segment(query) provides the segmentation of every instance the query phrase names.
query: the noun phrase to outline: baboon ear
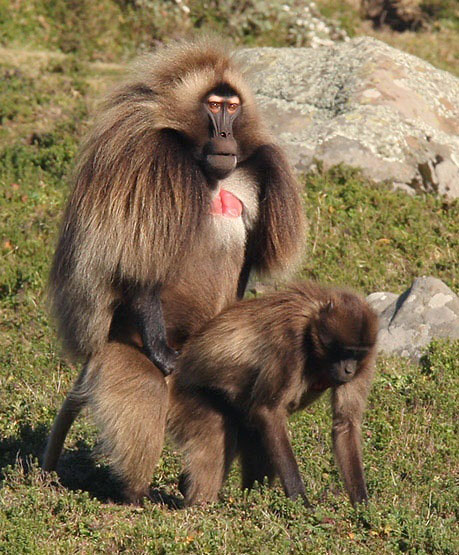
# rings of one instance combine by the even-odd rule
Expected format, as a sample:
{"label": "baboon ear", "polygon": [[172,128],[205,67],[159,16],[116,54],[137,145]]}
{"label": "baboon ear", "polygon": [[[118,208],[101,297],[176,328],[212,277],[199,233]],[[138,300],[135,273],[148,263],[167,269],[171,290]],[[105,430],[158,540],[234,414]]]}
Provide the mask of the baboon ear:
{"label": "baboon ear", "polygon": [[334,338],[329,329],[326,325],[320,325],[319,323],[318,330],[318,336],[321,344],[325,349],[329,349],[332,344],[333,344]]}
{"label": "baboon ear", "polygon": [[331,299],[320,309],[317,325],[317,331],[319,339],[322,345],[326,348],[330,346],[333,341],[333,337],[330,326],[332,321],[332,315],[334,311],[335,307],[335,302]]}
{"label": "baboon ear", "polygon": [[335,306],[334,301],[330,298],[321,308],[319,312],[319,317],[320,321],[325,322],[326,322],[329,316],[333,313]]}

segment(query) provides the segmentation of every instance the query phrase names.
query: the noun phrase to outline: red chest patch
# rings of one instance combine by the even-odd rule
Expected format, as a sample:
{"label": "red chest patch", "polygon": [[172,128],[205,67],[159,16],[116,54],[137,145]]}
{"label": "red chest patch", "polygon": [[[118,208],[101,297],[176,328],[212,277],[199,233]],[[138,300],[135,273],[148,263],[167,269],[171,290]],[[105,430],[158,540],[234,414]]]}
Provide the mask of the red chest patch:
{"label": "red chest patch", "polygon": [[232,218],[236,218],[241,216],[243,206],[240,200],[234,195],[228,191],[222,189],[213,200],[211,206],[210,210],[210,214],[215,215],[219,215],[228,217]]}

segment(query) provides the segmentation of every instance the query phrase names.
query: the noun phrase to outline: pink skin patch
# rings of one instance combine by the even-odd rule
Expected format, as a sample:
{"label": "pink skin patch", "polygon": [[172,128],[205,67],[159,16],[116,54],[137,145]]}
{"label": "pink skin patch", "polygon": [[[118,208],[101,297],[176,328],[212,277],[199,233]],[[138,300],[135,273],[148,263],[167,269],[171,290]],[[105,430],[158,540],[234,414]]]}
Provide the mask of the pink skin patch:
{"label": "pink skin patch", "polygon": [[236,218],[241,216],[242,212],[243,206],[240,200],[234,195],[228,191],[222,189],[213,200],[211,206],[210,210],[210,214],[215,215],[219,215],[232,218]]}

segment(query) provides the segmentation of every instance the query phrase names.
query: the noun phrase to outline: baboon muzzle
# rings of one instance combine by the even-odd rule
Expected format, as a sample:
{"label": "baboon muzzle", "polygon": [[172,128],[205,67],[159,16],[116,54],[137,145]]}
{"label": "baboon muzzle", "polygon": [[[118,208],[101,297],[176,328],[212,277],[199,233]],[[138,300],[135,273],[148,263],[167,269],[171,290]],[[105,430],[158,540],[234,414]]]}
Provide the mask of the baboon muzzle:
{"label": "baboon muzzle", "polygon": [[237,144],[233,136],[233,120],[237,117],[239,110],[233,114],[229,114],[225,103],[220,112],[216,114],[208,111],[210,123],[210,134],[211,138],[204,148],[204,153],[206,162],[210,170],[217,178],[221,179],[229,175],[235,168],[237,164]]}

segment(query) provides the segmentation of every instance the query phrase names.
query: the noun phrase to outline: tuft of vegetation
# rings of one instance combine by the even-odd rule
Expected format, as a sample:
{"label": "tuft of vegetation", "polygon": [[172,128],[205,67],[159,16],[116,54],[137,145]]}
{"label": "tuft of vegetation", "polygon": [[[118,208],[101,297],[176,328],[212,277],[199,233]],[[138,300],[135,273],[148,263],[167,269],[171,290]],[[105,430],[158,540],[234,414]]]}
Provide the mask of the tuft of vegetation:
{"label": "tuft of vegetation", "polygon": [[[116,61],[159,40],[187,33],[185,27],[224,30],[221,6],[234,10],[236,28],[239,16],[250,20],[255,2],[248,2],[244,13],[231,2],[196,2],[185,19],[187,2],[136,0],[90,2],[46,1],[0,2],[0,290],[0,553],[126,552],[131,553],[400,553],[459,553],[457,526],[457,494],[453,480],[458,457],[456,393],[458,388],[459,342],[433,342],[427,350],[420,367],[400,359],[381,357],[364,427],[365,460],[372,503],[353,511],[348,502],[330,450],[330,418],[327,399],[291,419],[293,443],[314,509],[286,500],[278,484],[273,490],[261,486],[249,494],[239,491],[239,470],[235,467],[217,505],[178,511],[170,508],[176,498],[180,459],[169,443],[152,479],[153,499],[138,509],[117,504],[118,484],[109,473],[106,461],[90,456],[98,437],[87,415],[77,420],[70,433],[58,475],[43,475],[38,464],[52,420],[78,371],[63,359],[47,314],[45,294],[47,275],[75,155],[98,93],[121,73]],[[403,291],[419,274],[434,274],[458,292],[459,205],[427,195],[408,196],[368,182],[359,172],[341,166],[326,172],[320,168],[303,178],[305,205],[310,225],[301,276],[350,285],[368,293],[377,290]],[[274,40],[260,15],[260,25],[235,38],[240,42],[262,44]],[[347,17],[349,28],[357,29],[357,12],[340,2],[337,18]],[[326,0],[316,3],[322,10]]]}
{"label": "tuft of vegetation", "polygon": [[0,44],[24,44],[55,49],[65,53],[77,53],[86,59],[111,61],[121,56],[132,55],[133,51],[152,48],[157,42],[181,37],[198,30],[219,33],[231,37],[237,43],[282,46],[293,45],[298,46],[309,45],[314,37],[337,40],[344,38],[345,34],[335,23],[325,21],[313,2],[290,0],[269,2],[265,0],[249,0],[242,3],[231,0],[199,0],[191,2],[187,0],[103,0],[97,2],[86,0],[31,0],[25,4],[20,2],[11,4],[8,0],[0,0]]}
{"label": "tuft of vegetation", "polygon": [[371,23],[362,19],[363,12],[359,3],[352,0],[273,0],[248,0],[241,2],[230,0],[102,0],[95,2],[89,0],[36,0],[20,1],[0,0],[0,47],[42,49],[77,55],[79,60],[111,62],[132,57],[137,52],[151,49],[158,43],[202,32],[213,32],[231,38],[236,44],[266,46],[318,46],[351,36],[371,34],[396,47],[424,58],[440,68],[459,74],[459,45],[457,38],[459,27],[459,12],[456,0],[400,0],[394,1],[376,0],[375,4],[381,7],[381,17],[385,19],[384,4],[400,6],[402,13],[406,2],[408,14],[413,5],[419,14],[419,21],[428,22],[420,32],[395,33],[385,25],[373,30]]}

